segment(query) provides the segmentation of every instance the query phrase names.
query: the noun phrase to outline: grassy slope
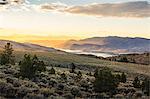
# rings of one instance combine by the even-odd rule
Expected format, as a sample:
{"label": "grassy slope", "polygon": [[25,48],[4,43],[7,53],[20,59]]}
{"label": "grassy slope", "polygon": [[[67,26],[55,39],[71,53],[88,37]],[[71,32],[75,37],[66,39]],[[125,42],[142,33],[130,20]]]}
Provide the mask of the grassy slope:
{"label": "grassy slope", "polygon": [[95,58],[91,58],[89,57],[76,55],[62,52],[56,51],[58,52],[15,52],[16,60],[19,61],[20,61],[20,59],[24,57],[22,56],[26,53],[31,53],[32,55],[35,54],[41,58],[43,60],[49,65],[52,64],[56,64],[67,65],[73,62],[74,63],[78,64],[82,66],[82,65],[86,66],[85,65],[92,69],[91,67],[93,66],[95,67],[99,66],[97,67],[107,66],[115,70],[120,71],[126,72],[130,74],[141,74],[145,75],[150,76],[150,66],[148,65],[142,65],[127,63],[114,62],[110,61],[102,60]]}
{"label": "grassy slope", "polygon": [[114,60],[119,60],[124,57],[126,57],[129,62],[132,63],[133,62],[139,64],[149,65],[150,63],[150,52],[146,52],[148,53],[136,54],[123,54],[118,56],[110,57],[106,58],[108,59],[111,60],[109,59]]}

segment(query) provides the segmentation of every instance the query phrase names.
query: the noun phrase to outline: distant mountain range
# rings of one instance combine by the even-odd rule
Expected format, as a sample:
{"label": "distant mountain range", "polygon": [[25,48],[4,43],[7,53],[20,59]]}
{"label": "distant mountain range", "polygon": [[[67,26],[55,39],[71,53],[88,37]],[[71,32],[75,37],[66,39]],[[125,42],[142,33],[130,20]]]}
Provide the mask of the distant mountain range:
{"label": "distant mountain range", "polygon": [[80,50],[88,52],[104,52],[121,53],[126,53],[143,52],[149,52],[150,50],[150,39],[142,38],[137,38],[139,37],[133,38],[125,37],[109,36],[107,37],[96,37],[84,39],[76,41],[77,40],[71,40],[67,42],[64,44],[64,48],[72,50]]}
{"label": "distant mountain range", "polygon": [[11,43],[13,45],[13,49],[17,50],[18,51],[56,51],[56,49],[49,47],[47,47],[35,44],[27,43],[21,43],[13,41],[5,40],[0,40],[0,49],[3,49],[4,47],[7,43]]}

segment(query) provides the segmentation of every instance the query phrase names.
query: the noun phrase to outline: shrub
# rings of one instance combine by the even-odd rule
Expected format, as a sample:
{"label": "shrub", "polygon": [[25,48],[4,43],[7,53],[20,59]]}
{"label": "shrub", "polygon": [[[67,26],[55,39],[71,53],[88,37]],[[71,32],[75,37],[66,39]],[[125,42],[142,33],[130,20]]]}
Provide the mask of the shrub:
{"label": "shrub", "polygon": [[87,91],[89,87],[88,81],[84,79],[83,79],[79,82],[80,86],[80,87],[85,88],[81,90]]}
{"label": "shrub", "polygon": [[145,78],[143,82],[142,83],[142,89],[147,96],[150,96],[150,79],[149,78]]}
{"label": "shrub", "polygon": [[92,74],[93,73],[89,72],[89,76],[92,76]]}
{"label": "shrub", "polygon": [[134,96],[136,96],[134,97],[138,99],[142,98],[142,91],[139,91],[135,92]]}
{"label": "shrub", "polygon": [[121,82],[125,83],[127,78],[124,72],[121,74]]}
{"label": "shrub", "polygon": [[18,99],[22,99],[24,97],[29,93],[31,93],[31,90],[29,88],[22,86],[20,87],[19,88],[16,94],[16,95]]}
{"label": "shrub", "polygon": [[121,59],[117,62],[129,62],[127,58],[128,57],[121,57]]}
{"label": "shrub", "polygon": [[115,78],[119,81],[117,82],[120,82],[125,83],[126,81],[126,76],[124,72],[120,75],[121,74],[116,74]]}
{"label": "shrub", "polygon": [[75,97],[70,93],[68,93],[63,96],[67,99],[73,99]]}
{"label": "shrub", "polygon": [[94,76],[95,78],[98,77],[98,72],[99,72],[97,68],[94,73]]}
{"label": "shrub", "polygon": [[53,67],[49,70],[49,74],[55,74],[55,69]]}
{"label": "shrub", "polygon": [[71,90],[72,96],[73,94],[75,98],[80,92],[79,88],[75,87],[74,86]]}
{"label": "shrub", "polygon": [[121,82],[121,75],[120,74],[116,74],[115,77],[118,82]]}
{"label": "shrub", "polygon": [[80,80],[82,76],[82,75],[81,71],[78,71],[77,76],[77,80]]}
{"label": "shrub", "polygon": [[54,88],[55,84],[56,86],[58,82],[56,81],[58,80],[52,79],[49,81],[49,85],[53,86]]}
{"label": "shrub", "polygon": [[140,88],[141,87],[139,78],[137,77],[135,77],[133,83],[134,88]]}
{"label": "shrub", "polygon": [[60,75],[62,79],[66,80],[67,78],[66,74],[64,73],[63,73]]}
{"label": "shrub", "polygon": [[1,55],[1,57],[0,64],[3,65],[10,64],[14,65],[15,64],[14,57],[12,54],[13,54],[13,49],[11,44],[9,43],[8,42],[5,46],[4,50]]}
{"label": "shrub", "polygon": [[44,96],[40,94],[30,93],[29,93],[23,98],[26,99],[44,99]]}
{"label": "shrub", "polygon": [[48,96],[53,95],[54,91],[55,90],[47,88],[43,88],[39,91],[41,91],[41,95],[42,94],[46,97],[50,97]]}
{"label": "shrub", "polygon": [[74,63],[71,63],[71,69],[70,73],[74,73],[75,71],[76,66],[75,65]]}
{"label": "shrub", "polygon": [[40,61],[36,55],[34,55],[32,59],[33,65],[35,67],[36,71],[40,71],[41,72],[46,71],[46,66],[44,62],[45,61]]}
{"label": "shrub", "polygon": [[7,82],[2,80],[2,82],[0,79],[0,95],[5,97],[8,98],[15,98],[16,90],[13,86],[13,85],[9,83],[5,83]]}
{"label": "shrub", "polygon": [[59,85],[58,83],[57,89],[59,90],[63,90],[64,88],[64,84],[60,83]]}
{"label": "shrub", "polygon": [[96,70],[97,75],[95,75],[94,88],[96,92],[111,92],[115,90],[117,88],[118,82],[115,77],[112,73],[108,68],[103,68],[103,69],[98,71],[98,73]]}

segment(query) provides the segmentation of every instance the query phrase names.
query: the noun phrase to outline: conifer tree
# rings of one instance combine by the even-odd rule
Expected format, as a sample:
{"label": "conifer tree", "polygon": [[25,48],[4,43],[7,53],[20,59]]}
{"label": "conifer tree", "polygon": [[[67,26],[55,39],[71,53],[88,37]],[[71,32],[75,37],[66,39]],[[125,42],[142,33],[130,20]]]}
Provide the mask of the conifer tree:
{"label": "conifer tree", "polygon": [[7,43],[4,48],[4,50],[1,55],[1,60],[0,61],[1,65],[11,64],[14,65],[15,63],[13,53],[13,49],[11,44],[9,43]]}

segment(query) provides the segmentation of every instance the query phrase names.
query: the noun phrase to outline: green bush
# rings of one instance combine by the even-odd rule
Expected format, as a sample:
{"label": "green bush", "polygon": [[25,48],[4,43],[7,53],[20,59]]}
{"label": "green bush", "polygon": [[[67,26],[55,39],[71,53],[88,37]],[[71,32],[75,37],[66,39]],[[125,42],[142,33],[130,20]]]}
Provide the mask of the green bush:
{"label": "green bush", "polygon": [[49,74],[55,74],[55,69],[53,67],[49,70]]}
{"label": "green bush", "polygon": [[138,77],[135,77],[133,83],[134,88],[140,88],[141,86],[140,81]]}
{"label": "green bush", "polygon": [[20,67],[20,75],[25,78],[29,78],[30,79],[34,77],[36,73],[45,71],[46,69],[46,67],[43,61],[39,61],[39,60],[36,56],[35,54],[33,58],[29,55],[25,54],[24,57],[24,59],[19,63]]}
{"label": "green bush", "polygon": [[121,82],[125,83],[127,78],[124,72],[121,74]]}
{"label": "green bush", "polygon": [[67,78],[66,74],[64,73],[63,73],[60,75],[62,79],[66,80]]}
{"label": "green bush", "polygon": [[76,65],[73,63],[71,63],[71,69],[70,73],[74,73],[75,71]]}
{"label": "green bush", "polygon": [[119,81],[117,82],[120,82],[125,83],[127,78],[124,72],[120,75],[121,74],[116,74],[115,78]]}
{"label": "green bush", "polygon": [[77,76],[77,80],[80,80],[82,76],[82,75],[81,71],[78,71]]}
{"label": "green bush", "polygon": [[35,67],[36,71],[40,71],[41,72],[46,71],[46,66],[44,62],[45,61],[40,61],[36,55],[34,55],[32,59],[33,65]]}
{"label": "green bush", "polygon": [[72,95],[74,95],[74,97],[75,97],[80,94],[80,91],[78,87],[73,87],[71,90]]}
{"label": "green bush", "polygon": [[150,96],[150,79],[149,78],[145,78],[143,82],[142,83],[142,91],[148,96]]}
{"label": "green bush", "polygon": [[49,96],[54,94],[54,90],[52,89],[46,88],[42,88],[41,90],[40,88],[41,95],[42,93],[45,97],[49,97]]}
{"label": "green bush", "polygon": [[128,57],[121,57],[121,59],[117,61],[120,62],[129,62],[127,58]]}
{"label": "green bush", "polygon": [[98,75],[99,70],[97,68],[94,73],[94,76],[95,78],[99,76]]}
{"label": "green bush", "polygon": [[96,92],[111,92],[115,90],[117,88],[118,82],[115,77],[112,73],[108,68],[103,68],[103,69],[96,71],[95,75],[96,73],[95,77],[94,86],[94,88]]}

